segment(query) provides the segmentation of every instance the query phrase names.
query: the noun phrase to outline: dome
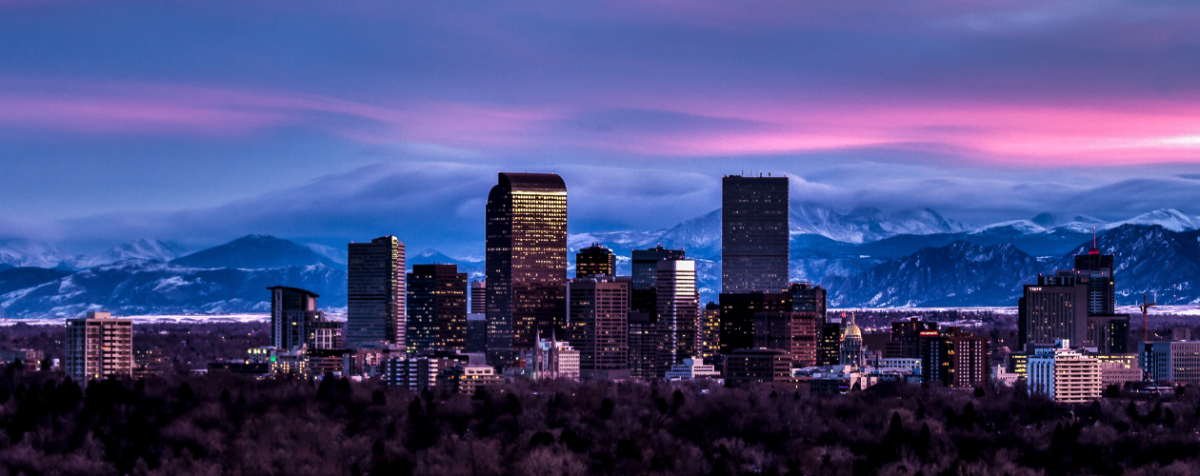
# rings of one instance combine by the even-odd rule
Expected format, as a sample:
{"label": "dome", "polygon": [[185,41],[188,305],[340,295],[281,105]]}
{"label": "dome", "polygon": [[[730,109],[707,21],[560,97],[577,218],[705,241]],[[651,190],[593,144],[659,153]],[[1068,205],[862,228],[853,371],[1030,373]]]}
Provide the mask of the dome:
{"label": "dome", "polygon": [[861,330],[856,324],[852,322],[846,327],[845,332],[845,337],[849,337],[852,336],[861,338]]}

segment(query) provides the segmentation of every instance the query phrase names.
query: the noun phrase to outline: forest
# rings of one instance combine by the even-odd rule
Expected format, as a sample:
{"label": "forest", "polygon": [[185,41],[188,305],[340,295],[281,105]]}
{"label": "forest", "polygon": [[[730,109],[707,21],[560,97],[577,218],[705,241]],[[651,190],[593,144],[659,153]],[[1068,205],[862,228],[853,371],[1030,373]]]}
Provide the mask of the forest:
{"label": "forest", "polygon": [[99,380],[83,387],[54,373],[29,370],[13,363],[0,374],[0,473],[29,475],[268,474],[272,475],[665,474],[869,475],[1188,474],[1200,464],[1200,392],[1191,388],[1147,400],[1113,398],[1075,406],[1060,405],[1017,389],[961,391],[917,385],[883,384],[840,397],[816,397],[784,387],[725,388],[708,381],[669,384],[583,383],[563,380],[507,383],[470,395],[410,391],[327,376],[320,380],[254,380],[225,373],[146,380]]}

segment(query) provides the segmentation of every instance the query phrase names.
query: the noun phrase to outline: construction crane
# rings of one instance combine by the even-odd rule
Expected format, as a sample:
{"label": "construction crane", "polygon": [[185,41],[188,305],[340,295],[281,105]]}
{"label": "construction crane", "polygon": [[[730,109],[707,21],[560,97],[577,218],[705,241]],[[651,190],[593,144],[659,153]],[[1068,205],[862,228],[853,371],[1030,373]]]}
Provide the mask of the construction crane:
{"label": "construction crane", "polygon": [[1151,307],[1156,305],[1156,302],[1147,302],[1147,296],[1145,293],[1143,296],[1143,303],[1139,306],[1142,312],[1143,316],[1143,342],[1149,342],[1148,337],[1148,309]]}

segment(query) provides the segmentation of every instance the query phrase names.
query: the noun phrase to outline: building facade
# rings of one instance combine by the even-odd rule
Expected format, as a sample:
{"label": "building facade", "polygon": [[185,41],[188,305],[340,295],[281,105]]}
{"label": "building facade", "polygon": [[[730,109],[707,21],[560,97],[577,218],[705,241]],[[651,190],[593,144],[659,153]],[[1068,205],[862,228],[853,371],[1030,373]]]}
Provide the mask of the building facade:
{"label": "building facade", "polygon": [[566,315],[567,191],[561,176],[553,174],[499,173],[497,185],[490,190],[486,207],[486,258],[488,343],[488,363],[499,366],[512,366],[519,350],[533,350],[538,332],[547,335],[564,332]]}
{"label": "building facade", "polygon": [[818,336],[817,327],[818,317],[816,313],[808,312],[764,312],[754,315],[754,328],[755,348],[777,349],[787,352],[791,357],[792,365],[796,367],[808,367],[815,366],[817,361],[817,354]]}
{"label": "building facade", "polygon": [[658,344],[659,340],[657,323],[651,320],[649,312],[630,311],[628,318],[628,355],[627,360],[631,378],[646,380],[655,378],[656,363],[658,356]]}
{"label": "building facade", "polygon": [[720,339],[721,353],[727,355],[738,349],[746,349],[755,347],[754,317],[760,313],[776,313],[791,312],[793,304],[789,293],[783,292],[770,293],[755,292],[751,293],[723,293],[719,294],[720,308]]}
{"label": "building facade", "polygon": [[470,283],[470,313],[477,314],[486,314],[486,293],[487,295],[486,281],[481,281],[477,280]]}
{"label": "building facade", "polygon": [[615,256],[611,250],[594,242],[590,247],[581,249],[576,254],[576,278],[593,277],[602,275],[605,276],[616,276],[616,261]]}
{"label": "building facade", "polygon": [[1073,342],[1086,342],[1087,338],[1088,296],[1087,285],[1080,283],[1072,271],[1066,274],[1048,275],[1039,275],[1037,285],[1024,285],[1024,293],[1018,304],[1018,331],[1019,345],[1023,351],[1028,344],[1050,344],[1063,339]]}
{"label": "building facade", "polygon": [[725,176],[722,180],[722,293],[768,292],[779,293],[788,288],[789,230],[789,186],[787,177],[759,177]]}
{"label": "building facade", "polygon": [[1102,390],[1102,379],[1100,363],[1097,359],[1086,356],[1070,348],[1068,340],[1058,340],[1053,347],[1037,349],[1035,354],[1028,359],[1028,388],[1031,393],[1041,393],[1058,402],[1069,403],[1084,403],[1099,398]]}
{"label": "building facade", "polygon": [[721,329],[720,324],[720,305],[717,303],[709,302],[702,311],[699,335],[699,357],[709,359],[714,358],[721,353],[720,342],[720,333]]}
{"label": "building facade", "polygon": [[467,323],[467,274],[458,272],[457,265],[424,264],[412,266],[412,272],[407,275],[406,286],[408,291],[407,302],[407,350],[411,353],[432,349],[465,351],[466,345]]}
{"label": "building facade", "polygon": [[1200,341],[1161,341],[1144,343],[1140,358],[1141,367],[1144,371],[1148,380],[1162,384],[1189,385],[1200,385]]}
{"label": "building facade", "polygon": [[740,349],[726,355],[725,372],[725,385],[731,387],[741,387],[756,383],[793,382],[791,356],[785,351],[773,349]]}
{"label": "building facade", "polygon": [[597,277],[573,279],[569,286],[569,339],[571,346],[579,352],[581,377],[587,379],[619,380],[629,378],[628,346],[628,322],[630,282],[628,277],[620,278],[601,275]]}
{"label": "building facade", "polygon": [[406,347],[406,277],[405,246],[396,236],[384,236],[367,243],[349,243],[348,248],[347,281],[348,285],[347,304],[346,345],[353,348],[363,346],[391,346],[402,349]]}
{"label": "building facade", "polygon": [[944,386],[955,388],[972,388],[983,387],[987,384],[989,377],[988,347],[989,339],[983,336],[974,336],[967,332],[952,327],[934,336],[924,336],[921,341],[921,366],[923,378],[927,382],[941,381]]}
{"label": "building facade", "polygon": [[700,314],[696,284],[695,262],[690,260],[666,260],[658,262],[658,275],[656,284],[658,305],[657,337],[659,345],[657,358],[655,364],[655,377],[662,377],[671,366],[695,355],[698,350],[698,333]]}
{"label": "building facade", "polygon": [[128,319],[112,318],[109,312],[88,312],[85,318],[67,319],[65,325],[65,347],[64,370],[68,376],[82,385],[91,380],[112,376],[121,377],[131,377],[134,366],[132,340],[132,321]]}
{"label": "building facade", "polygon": [[685,259],[685,251],[668,249],[659,245],[654,248],[642,250],[632,250],[632,281],[630,301],[631,310],[648,313],[652,321],[656,320],[657,310],[656,284],[657,280],[657,267],[659,261]]}

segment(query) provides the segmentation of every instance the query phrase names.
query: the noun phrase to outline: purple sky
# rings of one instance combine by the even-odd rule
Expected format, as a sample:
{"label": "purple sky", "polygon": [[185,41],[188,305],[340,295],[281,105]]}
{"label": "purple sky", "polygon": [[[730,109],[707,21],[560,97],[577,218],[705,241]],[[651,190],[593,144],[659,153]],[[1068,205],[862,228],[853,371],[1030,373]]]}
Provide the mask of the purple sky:
{"label": "purple sky", "polygon": [[94,246],[147,237],[200,246],[255,232],[333,244],[395,233],[416,247],[479,255],[486,193],[500,170],[558,172],[569,184],[571,231],[662,228],[718,207],[720,174],[761,171],[793,176],[793,198],[840,208],[868,206],[890,209],[929,207],[972,225],[1052,211],[1118,219],[1165,206],[1200,214],[1200,7],[1195,2],[1087,1],[991,2],[604,1],[592,2],[73,2],[0,0],[0,235]]}

